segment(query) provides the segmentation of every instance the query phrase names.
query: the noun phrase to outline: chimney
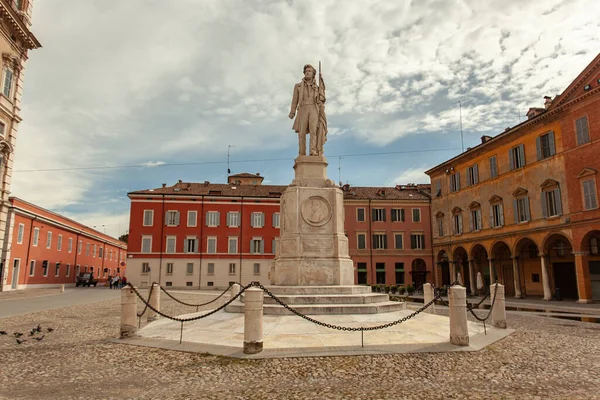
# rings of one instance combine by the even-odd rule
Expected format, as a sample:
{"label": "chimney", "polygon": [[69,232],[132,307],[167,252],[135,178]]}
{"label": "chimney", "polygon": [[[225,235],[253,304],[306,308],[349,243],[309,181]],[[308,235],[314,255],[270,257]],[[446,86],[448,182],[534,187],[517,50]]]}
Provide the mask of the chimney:
{"label": "chimney", "polygon": [[486,143],[488,141],[492,139],[492,137],[487,135],[483,135],[481,138],[481,143]]}
{"label": "chimney", "polygon": [[182,183],[182,180],[178,180],[178,183]]}
{"label": "chimney", "polygon": [[546,110],[551,106],[552,102],[552,101],[551,97],[547,96],[544,96],[544,106]]}
{"label": "chimney", "polygon": [[207,186],[211,183],[209,181],[204,181],[204,186]]}
{"label": "chimney", "polygon": [[167,184],[166,183],[162,183],[162,188],[166,188]]}

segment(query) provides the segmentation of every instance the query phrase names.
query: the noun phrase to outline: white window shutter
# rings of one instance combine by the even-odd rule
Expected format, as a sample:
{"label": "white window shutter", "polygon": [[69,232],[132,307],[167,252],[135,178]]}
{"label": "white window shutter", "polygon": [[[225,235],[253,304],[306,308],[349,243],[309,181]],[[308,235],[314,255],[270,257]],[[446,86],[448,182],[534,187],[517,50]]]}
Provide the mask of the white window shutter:
{"label": "white window shutter", "polygon": [[181,212],[177,211],[175,213],[175,225],[178,226],[179,226],[180,222],[180,213]]}
{"label": "white window shutter", "polygon": [[264,240],[260,240],[260,254],[264,254]]}
{"label": "white window shutter", "polygon": [[554,193],[556,205],[557,215],[562,215],[562,206],[560,190],[561,189],[557,188],[555,190],[554,188]]}

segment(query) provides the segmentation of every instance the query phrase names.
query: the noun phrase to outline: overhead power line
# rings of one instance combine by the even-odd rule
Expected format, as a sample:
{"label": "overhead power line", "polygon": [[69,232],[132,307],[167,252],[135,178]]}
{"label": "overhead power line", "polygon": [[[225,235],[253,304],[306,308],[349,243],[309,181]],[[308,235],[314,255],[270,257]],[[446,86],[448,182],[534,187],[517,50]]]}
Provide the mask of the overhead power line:
{"label": "overhead power line", "polygon": [[[78,167],[58,168],[37,169],[15,170],[12,173],[21,172],[41,172],[64,171],[102,170],[117,169],[144,168],[153,168],[179,166],[201,165],[220,164],[226,164],[228,161],[204,161],[200,162],[170,163],[165,163],[154,165],[143,164],[131,165],[101,166]],[[330,155],[329,158],[342,157],[379,156],[384,155],[391,155],[417,153],[435,152],[460,150],[460,148],[446,148],[444,149],[429,149],[413,150],[386,152]],[[286,157],[282,158],[257,159],[241,160],[231,160],[230,163],[243,163],[266,162],[285,161],[294,159],[294,157]]]}

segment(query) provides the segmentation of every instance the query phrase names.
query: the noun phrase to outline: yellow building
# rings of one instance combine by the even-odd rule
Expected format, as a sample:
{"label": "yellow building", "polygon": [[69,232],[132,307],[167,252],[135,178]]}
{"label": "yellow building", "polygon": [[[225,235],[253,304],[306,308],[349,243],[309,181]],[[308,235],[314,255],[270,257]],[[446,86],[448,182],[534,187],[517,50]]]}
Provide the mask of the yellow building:
{"label": "yellow building", "polygon": [[527,120],[494,137],[483,136],[481,144],[427,171],[432,185],[432,229],[437,284],[447,284],[457,279],[459,273],[469,292],[476,292],[477,273],[481,273],[485,283],[483,290],[496,279],[506,287],[506,295],[518,298],[525,296],[540,296],[547,300],[569,298],[584,302],[600,300],[600,276],[598,248],[600,237],[600,218],[596,217],[598,207],[596,179],[590,179],[600,168],[597,155],[600,148],[600,54],[562,94],[553,99],[545,97],[544,108],[530,108]]}
{"label": "yellow building", "polygon": [[[2,57],[2,75],[0,83],[2,89],[0,95],[0,248],[5,249],[4,241],[11,242],[10,233],[6,231],[9,205],[9,197],[14,155],[19,124],[21,123],[21,99],[23,84],[25,62],[28,58],[28,51],[42,46],[30,30],[33,4],[33,0],[0,0],[0,50]],[[7,279],[7,272],[5,267],[7,255],[4,250],[0,262],[0,292]]]}

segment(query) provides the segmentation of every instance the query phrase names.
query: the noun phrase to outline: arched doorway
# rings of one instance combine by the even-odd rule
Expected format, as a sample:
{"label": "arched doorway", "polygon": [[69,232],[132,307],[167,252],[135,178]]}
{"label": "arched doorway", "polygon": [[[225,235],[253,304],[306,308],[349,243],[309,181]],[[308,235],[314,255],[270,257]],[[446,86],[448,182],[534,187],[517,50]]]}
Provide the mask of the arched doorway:
{"label": "arched doorway", "polygon": [[589,280],[583,284],[587,286],[589,281],[589,290],[585,291],[589,293],[588,298],[596,301],[600,300],[600,231],[594,230],[587,233],[582,240],[581,249],[584,253],[583,260],[583,275],[581,279]]}
{"label": "arched doorway", "polygon": [[493,271],[491,271],[490,284],[494,284],[497,279],[500,284],[505,285],[505,297],[514,297],[515,295],[514,276],[511,255],[511,251],[508,245],[505,242],[499,241],[492,246],[491,253]]}
{"label": "arched doorway", "polygon": [[[471,259],[473,260],[474,268],[473,274],[475,279],[474,286],[475,291],[481,294],[487,293],[489,290],[490,274],[489,270],[488,253],[486,249],[483,245],[479,244],[475,244],[471,250]],[[481,274],[482,278],[483,288],[477,288],[477,275]]]}
{"label": "arched doorway", "polygon": [[579,299],[577,284],[577,279],[575,269],[575,262],[572,245],[569,239],[561,234],[551,234],[545,241],[543,246],[547,259],[547,263],[549,275],[550,287],[554,296],[557,300],[564,299]]}
{"label": "arched doorway", "polygon": [[437,283],[445,286],[450,284],[450,275],[449,258],[447,252],[442,250],[438,254],[437,263],[440,267],[441,272],[439,275],[442,281]]}
{"label": "arched doorway", "polygon": [[410,273],[412,274],[412,279],[413,285],[415,289],[420,288],[426,281],[426,274],[427,274],[425,261],[419,258],[412,261],[411,269]]}
{"label": "arched doorway", "polygon": [[451,278],[452,282],[453,281],[458,279],[458,275],[460,272],[460,280],[461,284],[467,288],[467,292],[470,293],[469,267],[468,259],[468,255],[465,249],[459,246],[454,250],[453,257],[455,268],[454,274]]}
{"label": "arched doorway", "polygon": [[540,251],[538,246],[535,241],[527,237],[523,237],[516,242],[515,249],[515,257],[517,257],[516,266],[519,280],[517,282],[520,286],[522,297],[529,296],[543,296],[543,286],[541,268]]}

